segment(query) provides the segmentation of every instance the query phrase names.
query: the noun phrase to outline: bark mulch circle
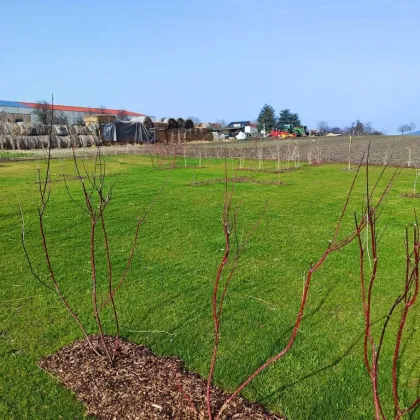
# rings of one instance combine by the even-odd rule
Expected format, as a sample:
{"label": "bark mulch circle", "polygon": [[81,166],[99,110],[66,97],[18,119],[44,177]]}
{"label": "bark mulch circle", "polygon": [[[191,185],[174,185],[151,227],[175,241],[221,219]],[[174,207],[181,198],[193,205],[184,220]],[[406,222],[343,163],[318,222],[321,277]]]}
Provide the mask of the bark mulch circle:
{"label": "bark mulch circle", "polygon": [[[203,419],[205,410],[206,381],[198,375],[186,370],[179,359],[157,356],[144,346],[122,340],[114,366],[110,366],[106,360],[95,355],[85,340],[80,340],[41,360],[39,366],[61,382],[67,388],[74,392],[78,400],[84,403],[88,414],[100,419],[112,420],[127,419],[181,419],[190,420]],[[269,412],[262,406],[237,397],[225,411],[221,418],[225,420],[230,419],[234,420],[251,419],[256,420],[275,419],[280,420],[284,418]],[[212,387],[212,407],[214,412],[219,410],[228,395],[216,387]],[[93,343],[99,347],[98,336],[91,336]],[[202,414],[201,418],[192,408],[192,403]],[[113,337],[106,337],[110,344]]]}

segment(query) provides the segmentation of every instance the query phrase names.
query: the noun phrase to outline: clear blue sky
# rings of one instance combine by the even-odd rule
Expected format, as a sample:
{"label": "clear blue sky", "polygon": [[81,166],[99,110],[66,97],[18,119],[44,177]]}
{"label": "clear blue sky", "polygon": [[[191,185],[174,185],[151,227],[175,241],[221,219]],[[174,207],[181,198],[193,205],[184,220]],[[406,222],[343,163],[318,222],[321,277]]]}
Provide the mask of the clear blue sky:
{"label": "clear blue sky", "polygon": [[375,127],[393,133],[399,124],[414,121],[420,128],[420,2],[416,0],[287,0],[241,0],[102,1],[2,1],[1,8],[0,100],[34,101],[49,97],[53,91],[58,104],[123,108],[156,116],[197,116],[206,121],[255,119],[263,103],[269,103],[278,111],[286,107],[299,113],[303,123],[313,128],[318,120],[325,120],[331,125],[348,125],[357,118],[372,122]]}

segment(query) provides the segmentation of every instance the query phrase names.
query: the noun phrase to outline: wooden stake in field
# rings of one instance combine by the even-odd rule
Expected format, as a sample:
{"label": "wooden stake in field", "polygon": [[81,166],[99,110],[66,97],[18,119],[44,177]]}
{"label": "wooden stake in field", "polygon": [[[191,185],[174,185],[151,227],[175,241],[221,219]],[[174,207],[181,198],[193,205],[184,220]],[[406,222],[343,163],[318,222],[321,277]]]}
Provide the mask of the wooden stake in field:
{"label": "wooden stake in field", "polygon": [[416,192],[417,182],[420,175],[420,169],[417,167],[415,167],[415,180],[413,186],[413,192],[415,196],[416,194]]}
{"label": "wooden stake in field", "polygon": [[277,171],[280,171],[280,146],[278,145],[276,145],[277,161]]}
{"label": "wooden stake in field", "polygon": [[348,170],[351,170],[351,151],[352,141],[352,137],[350,134],[349,139],[349,143],[348,160]]}

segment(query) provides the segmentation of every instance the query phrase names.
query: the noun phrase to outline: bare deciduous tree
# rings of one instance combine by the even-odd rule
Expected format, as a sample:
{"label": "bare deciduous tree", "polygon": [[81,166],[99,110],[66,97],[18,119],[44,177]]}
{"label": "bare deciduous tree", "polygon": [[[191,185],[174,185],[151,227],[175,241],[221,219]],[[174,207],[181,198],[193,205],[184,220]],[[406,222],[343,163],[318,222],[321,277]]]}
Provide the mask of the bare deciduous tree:
{"label": "bare deciduous tree", "polygon": [[[71,201],[77,205],[88,218],[90,226],[90,233],[86,239],[90,245],[90,262],[91,280],[87,286],[91,291],[91,299],[93,307],[93,313],[100,337],[101,348],[99,349],[94,346],[86,328],[79,317],[77,310],[73,308],[63,292],[59,277],[56,273],[50,250],[50,243],[45,226],[45,216],[51,196],[51,170],[52,122],[54,118],[54,109],[52,104],[50,110],[52,116],[45,176],[41,177],[41,171],[38,167],[38,183],[39,197],[38,216],[41,244],[45,260],[48,277],[37,273],[34,267],[26,243],[24,217],[21,207],[21,219],[22,223],[21,238],[22,244],[27,261],[32,274],[39,283],[56,294],[80,329],[95,355],[105,357],[112,365],[119,345],[120,333],[118,315],[114,299],[115,295],[124,282],[130,269],[137,244],[140,229],[150,209],[146,210],[143,217],[138,217],[135,226],[133,239],[128,258],[124,269],[116,283],[110,252],[111,243],[108,234],[105,211],[112,198],[113,189],[116,181],[110,184],[106,182],[106,176],[105,163],[98,147],[92,172],[89,172],[85,165],[82,173],[73,147],[73,155],[74,164],[83,199],[79,203],[71,193],[65,174],[63,178],[65,187]],[[107,305],[111,305],[115,324],[116,334],[113,348],[106,342],[101,316],[101,312]],[[107,294],[101,303],[98,291],[98,253],[97,249],[99,245],[104,247],[105,259],[104,263],[107,268]],[[98,240],[100,234],[103,241]]]}
{"label": "bare deciduous tree", "polygon": [[320,133],[325,133],[330,131],[328,123],[325,121],[321,120],[317,122],[317,128]]}
{"label": "bare deciduous tree", "polygon": [[197,124],[201,123],[201,119],[199,117],[195,116],[190,116],[186,118],[189,119],[192,121],[193,121],[194,125],[199,125]]}
{"label": "bare deciduous tree", "polygon": [[34,107],[33,112],[32,112],[37,120],[44,125],[55,124],[67,125],[68,121],[67,117],[64,112],[52,111],[52,105],[48,102],[44,100],[37,102]]}

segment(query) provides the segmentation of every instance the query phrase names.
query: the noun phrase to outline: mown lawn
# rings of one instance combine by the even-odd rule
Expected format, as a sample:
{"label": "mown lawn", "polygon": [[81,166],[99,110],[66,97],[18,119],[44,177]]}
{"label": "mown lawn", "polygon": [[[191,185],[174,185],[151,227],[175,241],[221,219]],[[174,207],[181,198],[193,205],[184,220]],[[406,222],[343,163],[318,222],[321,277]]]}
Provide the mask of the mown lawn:
{"label": "mown lawn", "polygon": [[[126,283],[117,296],[123,336],[132,341],[145,344],[158,354],[176,356],[184,360],[188,368],[206,376],[212,347],[211,293],[214,275],[223,253],[224,240],[220,216],[223,208],[223,184],[194,187],[189,183],[223,177],[224,160],[203,160],[204,168],[192,168],[199,162],[190,158],[188,167],[170,171],[153,169],[150,158],[137,156],[106,157],[110,179],[120,174],[107,215],[112,249],[112,260],[116,270],[122,270],[138,215],[158,196],[143,228],[133,266]],[[230,391],[268,357],[278,352],[287,341],[297,312],[305,270],[322,254],[331,236],[355,172],[343,170],[343,165],[325,165],[282,174],[243,172],[234,175],[284,181],[285,185],[235,184],[234,202],[240,205],[239,230],[248,229],[260,216],[266,199],[269,203],[262,224],[244,252],[227,299],[221,336],[221,344],[215,382]],[[0,418],[32,419],[83,418],[84,409],[72,395],[36,365],[38,360],[82,336],[54,295],[40,286],[30,275],[20,243],[19,200],[24,210],[28,246],[38,269],[46,275],[37,222],[37,202],[36,166],[45,167],[43,161],[1,163],[0,168],[0,244],[1,248],[0,331]],[[369,381],[362,362],[363,322],[358,272],[358,248],[353,244],[330,258],[313,279],[305,315],[295,346],[283,359],[266,371],[245,390],[245,395],[292,419],[371,419],[373,414]],[[68,198],[60,173],[75,174],[70,159],[52,163],[52,195],[45,220],[54,268],[67,296],[91,332],[94,328],[90,297],[89,246],[89,220]],[[392,302],[400,292],[404,274],[404,228],[413,221],[413,208],[419,201],[400,197],[401,193],[413,191],[414,171],[404,170],[386,200],[379,224],[382,235],[379,252],[380,264],[374,299],[376,328],[380,328]],[[411,403],[419,389],[420,366],[419,362],[420,334],[415,331],[419,324],[420,309],[418,304],[407,325],[401,368],[400,393],[404,403]],[[381,359],[382,389],[385,409],[392,414],[391,371],[393,337],[390,333]],[[353,209],[360,211],[364,180],[360,176],[342,232],[352,228]],[[109,333],[113,334],[111,313],[106,313],[105,321]],[[238,162],[228,160],[229,177],[233,175]],[[71,191],[77,192],[78,181],[70,181]],[[371,168],[372,178],[379,173],[379,168]],[[100,272],[104,282],[106,272],[103,265]],[[264,169],[275,165],[264,161]],[[411,418],[420,418],[419,409]],[[394,322],[389,332],[396,331]]]}

